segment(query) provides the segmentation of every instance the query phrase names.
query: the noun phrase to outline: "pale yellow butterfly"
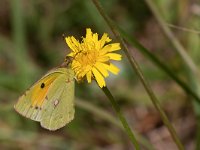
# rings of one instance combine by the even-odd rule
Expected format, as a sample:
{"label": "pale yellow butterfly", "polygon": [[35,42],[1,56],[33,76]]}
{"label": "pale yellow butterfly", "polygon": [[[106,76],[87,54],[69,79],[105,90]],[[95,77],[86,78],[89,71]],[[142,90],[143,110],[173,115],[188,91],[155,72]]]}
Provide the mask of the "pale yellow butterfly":
{"label": "pale yellow butterfly", "polygon": [[47,73],[20,97],[17,103],[14,107],[16,111],[22,115],[35,121],[36,121],[40,122],[41,126],[47,129],[52,130],[56,130],[64,126],[72,120],[73,120],[75,111],[74,108],[74,73],[72,69],[70,67],[69,62],[65,62],[65,64],[58,68],[52,70]]}

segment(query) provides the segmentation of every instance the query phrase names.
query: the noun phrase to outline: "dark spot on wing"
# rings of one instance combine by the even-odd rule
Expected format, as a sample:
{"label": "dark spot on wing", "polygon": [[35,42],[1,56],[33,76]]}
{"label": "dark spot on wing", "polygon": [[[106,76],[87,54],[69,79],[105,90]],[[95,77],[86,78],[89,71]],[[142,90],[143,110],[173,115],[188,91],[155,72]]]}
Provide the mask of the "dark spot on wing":
{"label": "dark spot on wing", "polygon": [[67,78],[66,83],[69,83],[71,81],[68,79]]}
{"label": "dark spot on wing", "polygon": [[43,88],[45,87],[45,84],[43,82],[40,87]]}
{"label": "dark spot on wing", "polygon": [[39,110],[37,109],[42,110],[42,108],[37,106],[35,106],[34,109]]}

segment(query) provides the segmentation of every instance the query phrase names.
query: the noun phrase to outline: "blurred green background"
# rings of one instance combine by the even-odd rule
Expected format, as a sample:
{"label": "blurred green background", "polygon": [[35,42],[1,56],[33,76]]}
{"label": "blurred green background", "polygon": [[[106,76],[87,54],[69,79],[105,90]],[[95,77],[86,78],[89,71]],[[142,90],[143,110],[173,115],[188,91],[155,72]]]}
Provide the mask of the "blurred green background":
{"label": "blurred green background", "polygon": [[[116,42],[116,40],[108,27],[90,0],[0,0],[0,149],[45,149],[52,150],[56,149],[79,150],[88,150],[92,149],[97,150],[126,150],[133,149],[133,147],[125,133],[124,133],[112,108],[110,103],[95,83],[90,84],[76,84],[76,112],[75,119],[65,127],[55,132],[51,132],[41,128],[39,123],[30,120],[21,116],[14,111],[13,106],[21,94],[44,74],[49,70],[59,65],[63,62],[65,55],[69,53],[69,49],[64,40],[62,34],[68,36],[72,35],[78,38],[85,35],[85,29],[89,27],[101,36],[104,32],[109,33],[110,37]],[[153,106],[146,92],[132,69],[122,51],[123,61],[115,63],[121,70],[118,76],[111,75],[107,79],[107,84],[112,93],[119,103],[122,110],[134,131],[138,133],[138,137],[143,149],[152,149],[151,145],[158,150],[175,150],[177,149],[159,115]],[[174,73],[189,85],[192,89],[196,90],[199,83],[193,80],[191,74],[187,69],[172,45],[169,39],[167,39],[151,11],[145,1],[135,0],[113,0],[105,1],[101,0],[103,7],[116,24],[122,28],[128,33],[133,36],[172,69]],[[194,111],[191,97],[189,96],[172,80],[139,51],[132,46],[128,45],[132,53],[136,58],[151,86],[162,105],[172,123],[176,129],[181,140],[184,144],[187,150],[191,150],[195,148],[196,128],[199,106],[195,104],[197,111]],[[166,24],[170,24],[195,30],[197,32],[192,32],[169,27],[174,33],[196,65],[200,65],[200,43],[198,30],[200,26],[200,3],[196,0],[153,0]]]}

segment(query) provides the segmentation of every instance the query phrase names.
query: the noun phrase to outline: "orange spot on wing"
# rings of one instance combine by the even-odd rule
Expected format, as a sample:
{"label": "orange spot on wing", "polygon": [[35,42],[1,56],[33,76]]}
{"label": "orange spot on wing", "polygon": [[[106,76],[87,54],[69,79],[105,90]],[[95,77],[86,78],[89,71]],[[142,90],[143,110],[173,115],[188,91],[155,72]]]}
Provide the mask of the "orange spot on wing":
{"label": "orange spot on wing", "polygon": [[[58,75],[58,73],[56,73],[54,74],[49,76],[43,79],[35,85],[34,85],[32,93],[31,102],[32,100],[32,106],[35,107],[39,107],[39,109],[42,105],[44,101],[46,96],[47,96],[48,91],[52,83],[54,82]],[[41,84],[44,83],[44,87],[41,87]]]}

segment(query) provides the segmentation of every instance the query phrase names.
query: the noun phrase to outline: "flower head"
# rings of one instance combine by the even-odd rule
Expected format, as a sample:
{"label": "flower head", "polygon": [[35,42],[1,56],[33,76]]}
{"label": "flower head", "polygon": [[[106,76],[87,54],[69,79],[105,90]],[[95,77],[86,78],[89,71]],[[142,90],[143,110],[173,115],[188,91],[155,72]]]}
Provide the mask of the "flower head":
{"label": "flower head", "polygon": [[91,80],[94,79],[96,80],[98,84],[101,88],[105,86],[106,86],[106,84],[104,78],[108,77],[109,75],[108,71],[112,72],[114,74],[118,74],[119,70],[116,66],[111,63],[110,64],[110,60],[121,60],[121,55],[113,52],[119,50],[120,50],[120,45],[121,44],[117,43],[108,44],[111,40],[105,32],[101,38],[102,39],[98,39],[98,34],[96,33],[92,33],[91,29],[87,27],[86,32],[86,37],[83,37],[81,42],[80,42],[73,37],[73,36],[65,38],[66,42],[71,50],[71,54],[67,55],[73,57],[71,66],[75,73],[75,75],[78,81],[82,80],[86,78],[89,84],[90,82],[91,84]]}

